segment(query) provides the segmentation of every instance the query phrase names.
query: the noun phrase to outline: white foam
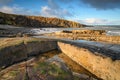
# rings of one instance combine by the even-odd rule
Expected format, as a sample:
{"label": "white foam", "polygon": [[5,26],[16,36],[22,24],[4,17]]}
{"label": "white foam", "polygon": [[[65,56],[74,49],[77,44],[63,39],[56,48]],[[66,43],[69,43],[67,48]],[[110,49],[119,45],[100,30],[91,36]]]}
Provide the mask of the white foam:
{"label": "white foam", "polygon": [[107,35],[115,35],[120,36],[120,30],[110,30],[112,31],[107,31]]}
{"label": "white foam", "polygon": [[58,31],[56,28],[34,28],[29,31],[29,32],[33,34],[39,34],[50,33]]}

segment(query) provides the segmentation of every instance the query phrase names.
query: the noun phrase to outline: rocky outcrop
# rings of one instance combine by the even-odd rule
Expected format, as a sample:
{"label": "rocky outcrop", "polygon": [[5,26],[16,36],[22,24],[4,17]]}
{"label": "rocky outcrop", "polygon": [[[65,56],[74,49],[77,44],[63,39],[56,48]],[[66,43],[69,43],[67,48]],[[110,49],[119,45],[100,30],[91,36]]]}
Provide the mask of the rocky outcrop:
{"label": "rocky outcrop", "polygon": [[24,16],[22,15],[8,14],[0,12],[0,24],[5,24],[17,26],[32,27],[39,27],[37,28],[46,27],[62,27],[67,28],[71,27],[78,28],[86,26],[86,25],[81,24],[76,22],[65,20],[56,18],[52,18],[37,16]]}
{"label": "rocky outcrop", "polygon": [[[113,51],[111,47],[107,48],[108,47],[107,45],[105,49],[105,47],[97,47],[92,45],[91,47],[91,45],[81,44],[79,46],[78,42],[77,44],[58,42],[58,45],[62,52],[66,54],[68,56],[73,60],[82,66],[89,71],[94,74],[98,77],[105,80],[120,80],[120,75],[119,77],[120,73],[120,51]],[[113,55],[115,59],[113,61]]]}
{"label": "rocky outcrop", "polygon": [[[0,70],[0,80],[1,78],[4,80],[11,78],[11,74],[15,76],[12,77],[17,77],[17,80],[22,80],[26,79],[23,76],[28,75],[26,76],[34,80],[38,79],[42,79],[45,80],[43,78],[47,79],[51,78],[51,80],[55,79],[55,80],[59,78],[64,77],[65,80],[67,79],[70,80],[72,79],[74,75],[78,78],[84,75],[80,75],[75,73],[68,72],[70,71],[65,69],[67,68],[66,65],[62,63],[66,60],[68,62],[69,61],[70,65],[71,65],[71,61],[70,61],[66,58],[65,59],[64,61],[62,60],[61,60],[63,56],[59,59],[58,57],[60,56],[54,56],[53,58],[46,60],[45,64],[43,61],[44,60],[49,57],[55,55],[54,53],[51,55],[46,54],[44,57],[37,56],[41,53],[42,53],[56,49],[58,49],[60,50],[71,59],[82,67],[82,73],[89,75],[89,76],[83,77],[86,79],[90,79],[90,76],[93,76],[94,77],[101,80],[101,79],[108,80],[119,80],[120,78],[120,48],[119,50],[120,45],[105,44],[101,43],[101,44],[96,42],[93,44],[92,44],[85,42],[76,42],[72,41],[58,40],[59,41],[58,43],[56,42],[57,40],[41,39],[31,38],[26,37],[28,38],[6,38],[0,39],[0,69],[4,69],[2,70]],[[17,62],[21,62],[23,60],[25,60],[25,61],[24,65],[21,65],[18,70],[18,68],[13,69],[13,70],[6,71],[6,67],[12,65]],[[37,62],[35,63],[32,61],[31,60],[32,64],[28,63],[26,60],[32,59],[30,58],[34,56],[35,55],[37,55],[34,60]],[[47,63],[47,65],[46,62],[48,62],[52,63],[52,65]],[[70,67],[75,67],[74,65]],[[57,77],[55,77],[56,75],[57,73]],[[18,76],[15,75],[17,74]],[[4,71],[5,69],[5,73]],[[21,71],[22,69],[22,73]],[[67,71],[67,75],[66,73]]]}
{"label": "rocky outcrop", "polygon": [[[0,72],[0,80],[73,80],[74,77],[73,76],[71,70],[69,70],[67,66],[62,62],[57,60],[57,61],[55,60],[59,58],[58,56],[57,58],[55,57],[48,59],[43,59],[43,58],[39,56],[39,58],[33,58],[28,60],[24,62],[22,62],[18,64],[13,65],[4,70]],[[63,68],[64,66],[64,70]]]}
{"label": "rocky outcrop", "polygon": [[71,32],[75,34],[76,33],[89,35],[105,35],[106,33],[106,31],[104,30],[74,30]]}
{"label": "rocky outcrop", "polygon": [[[63,56],[69,58],[68,60],[67,58],[68,62],[64,62],[64,61],[65,60],[57,55],[61,53],[62,52],[55,50],[53,50],[37,56],[38,57],[32,57],[31,59],[24,61],[26,62],[21,62],[13,65],[1,71],[0,72],[0,80],[98,80],[92,75],[90,75],[91,73],[88,75],[88,74],[84,74],[80,72],[77,73],[69,67],[67,63],[72,61],[69,57],[65,55]],[[73,65],[75,69],[76,67],[76,65],[79,65],[77,64],[74,65],[75,62],[73,62],[72,67]],[[86,73],[86,71],[84,71],[80,66],[80,68],[78,67],[81,71],[81,68],[83,73],[84,72]]]}
{"label": "rocky outcrop", "polygon": [[106,31],[104,30],[74,30],[70,31],[64,31],[58,32],[47,34],[44,35],[47,36],[51,36],[59,38],[65,38],[75,40],[84,40],[95,41],[106,42],[111,43],[120,44],[120,36],[118,36],[106,35]]}
{"label": "rocky outcrop", "polygon": [[12,39],[7,38],[9,39],[4,39],[0,40],[0,69],[3,68],[4,68],[14,63],[24,60],[28,58],[28,56],[35,55],[45,52],[58,48],[57,47],[56,41],[50,40],[41,39],[39,40],[40,39],[26,38],[10,38]]}

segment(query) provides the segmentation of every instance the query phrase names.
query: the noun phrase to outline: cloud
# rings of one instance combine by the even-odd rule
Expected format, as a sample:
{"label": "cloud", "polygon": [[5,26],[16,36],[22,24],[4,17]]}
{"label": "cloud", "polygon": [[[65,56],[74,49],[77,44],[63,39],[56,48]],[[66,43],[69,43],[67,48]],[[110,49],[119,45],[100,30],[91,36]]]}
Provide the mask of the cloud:
{"label": "cloud", "polygon": [[0,8],[0,12],[11,13],[15,12],[14,11],[13,8],[6,6],[4,6]]}
{"label": "cloud", "polygon": [[7,4],[13,0],[0,0],[0,5],[4,5]]}
{"label": "cloud", "polygon": [[73,15],[66,10],[60,10],[58,9],[54,10],[51,8],[47,6],[43,6],[45,7],[42,7],[41,12],[42,17],[43,16],[50,17],[57,17],[64,18],[66,16],[71,16]]}
{"label": "cloud", "polygon": [[84,2],[86,4],[90,5],[90,6],[95,8],[98,9],[103,10],[112,9],[116,9],[116,8],[120,9],[120,0],[82,0],[82,2]]}
{"label": "cloud", "polygon": [[42,6],[41,9],[41,13],[39,13],[43,16],[50,17],[57,17],[62,18],[69,17],[73,16],[72,13],[67,10],[60,7],[55,1],[56,0],[48,0],[48,5],[46,6]]}
{"label": "cloud", "polygon": [[[29,9],[27,9],[23,7],[17,5],[9,6],[5,6],[7,5],[0,6],[0,12],[8,13],[15,14],[30,15],[39,15],[47,17],[57,17],[62,18],[69,17],[73,16],[72,13],[67,10],[60,7],[61,6],[57,4],[56,1],[57,0],[47,0],[47,5],[46,6],[42,6],[40,11],[33,11]],[[5,1],[6,3],[7,1],[7,0]],[[9,1],[11,0],[8,0]]]}
{"label": "cloud", "polygon": [[[15,14],[30,15],[34,15],[34,12],[28,9],[26,9],[22,7],[20,7],[16,5],[15,5],[11,7],[9,6],[4,6],[0,7],[0,12],[8,13]],[[36,15],[38,13],[37,11]],[[39,13],[40,15],[40,12]]]}
{"label": "cloud", "polygon": [[48,0],[48,6],[53,9],[61,9],[59,5],[54,1],[56,0]]}
{"label": "cloud", "polygon": [[90,24],[105,24],[109,22],[105,19],[101,19],[93,18],[88,18],[84,20],[85,23]]}
{"label": "cloud", "polygon": [[88,19],[80,20],[76,19],[75,21],[79,22],[83,24],[92,25],[112,25],[119,24],[120,20],[110,20],[104,19],[92,18],[86,18]]}

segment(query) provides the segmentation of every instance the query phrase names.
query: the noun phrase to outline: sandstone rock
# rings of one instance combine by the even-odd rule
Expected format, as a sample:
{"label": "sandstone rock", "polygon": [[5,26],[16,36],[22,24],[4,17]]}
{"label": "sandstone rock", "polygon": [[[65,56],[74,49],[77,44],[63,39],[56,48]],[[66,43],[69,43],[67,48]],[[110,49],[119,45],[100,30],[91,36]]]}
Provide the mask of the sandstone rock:
{"label": "sandstone rock", "polygon": [[[57,65],[58,67],[65,71],[69,71],[69,68],[66,66],[64,61],[56,55],[56,56],[53,57],[47,60],[46,62]],[[71,72],[71,74],[72,74],[72,73]]]}
{"label": "sandstone rock", "polygon": [[22,33],[18,33],[17,32],[16,37],[22,37]]}
{"label": "sandstone rock", "polygon": [[24,34],[21,36],[25,37],[29,37],[33,35],[29,34]]}
{"label": "sandstone rock", "polygon": [[37,42],[28,42],[26,45],[28,55],[35,55],[45,52],[52,50],[57,49],[57,44],[56,43],[58,42],[54,41],[43,41],[39,42],[35,41]]}
{"label": "sandstone rock", "polygon": [[[106,54],[109,54],[107,53],[111,54],[112,57],[115,52],[113,52],[113,51],[109,49],[108,51],[105,51],[107,49],[105,48],[100,51],[102,52],[100,53],[96,52],[98,50],[94,49],[97,48],[93,46],[93,47],[89,45],[83,45],[81,44],[80,46],[76,46],[73,44],[66,43],[60,42],[58,42],[58,45],[62,51],[63,52],[73,60],[84,67],[85,68],[89,71],[94,74],[98,77],[105,80],[119,80],[120,78],[120,60],[117,60],[119,59],[113,61],[110,56],[103,55]],[[101,53],[103,53],[104,52],[104,54],[102,54]],[[90,48],[91,47],[93,48]],[[117,57],[117,54],[116,55]]]}
{"label": "sandstone rock", "polygon": [[26,59],[27,57],[26,49],[24,44],[22,43],[18,44],[20,45],[15,45],[6,47],[2,49],[0,49],[0,69],[2,66],[6,66],[5,67],[10,65],[16,62]]}
{"label": "sandstone rock", "polygon": [[72,33],[72,31],[63,30],[62,32],[65,33]]}
{"label": "sandstone rock", "polygon": [[41,40],[37,39],[39,40],[32,38],[10,38],[10,39],[8,38],[6,39],[1,39],[0,44],[0,69],[8,66],[16,62],[17,62],[27,59],[28,56],[35,55],[45,52],[56,49],[57,47],[56,41],[50,40],[44,40],[46,39]]}
{"label": "sandstone rock", "polygon": [[51,36],[59,38],[65,38],[75,40],[85,40],[94,41],[105,42],[117,44],[120,44],[120,36],[112,36],[108,35],[110,36],[106,35],[106,31],[104,30],[76,30],[68,31],[64,30],[66,31],[52,33],[44,35],[47,36]]}

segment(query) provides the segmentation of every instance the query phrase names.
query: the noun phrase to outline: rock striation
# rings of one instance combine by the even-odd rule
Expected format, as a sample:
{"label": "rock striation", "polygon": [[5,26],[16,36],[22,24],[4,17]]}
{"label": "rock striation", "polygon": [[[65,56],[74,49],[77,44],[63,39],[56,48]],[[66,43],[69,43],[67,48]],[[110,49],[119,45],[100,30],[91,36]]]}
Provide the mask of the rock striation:
{"label": "rock striation", "polygon": [[75,40],[83,40],[94,41],[105,42],[109,43],[120,44],[120,36],[107,35],[106,31],[104,30],[87,30],[83,29],[85,30],[79,30],[65,31],[58,32],[47,34],[43,34],[46,36],[51,36],[59,38],[63,38]]}
{"label": "rock striation", "polygon": [[[38,57],[34,57],[24,62],[22,62],[18,64],[13,65],[5,69],[0,72],[0,80],[74,80],[73,78],[75,77],[73,76],[71,71],[64,62],[62,62],[60,58],[56,56],[52,57],[51,55],[51,57],[39,55]],[[50,51],[50,53],[48,52],[46,53],[52,54],[51,52],[53,51]]]}
{"label": "rock striation", "polygon": [[[64,74],[64,71],[65,71],[65,75],[69,75],[69,77],[66,76],[64,77],[65,79],[71,80],[71,79],[74,80],[70,76],[72,76],[73,74],[71,75],[71,72],[67,71],[68,73],[66,74],[66,68],[64,64],[61,64],[61,62],[60,62],[60,65],[58,60],[62,61],[58,58],[59,56],[54,56],[55,54],[54,53],[50,55],[47,54],[41,54],[44,55],[44,57],[41,56],[38,56],[39,54],[53,50],[54,49],[61,50],[63,54],[63,53],[68,56],[71,59],[77,64],[84,68],[82,71],[85,71],[86,74],[91,75],[99,80],[103,79],[103,80],[120,80],[120,48],[119,49],[120,45],[113,45],[113,44],[104,44],[104,43],[97,43],[97,42],[94,42],[93,44],[87,43],[87,41],[86,42],[76,42],[71,40],[71,41],[66,41],[66,40],[56,40],[57,39],[53,40],[53,39],[43,39],[42,37],[41,39],[31,38],[30,37],[26,37],[26,38],[3,38],[3,39],[0,39],[0,76],[2,76],[4,78],[5,77],[5,79],[3,79],[3,80],[7,79],[7,77],[10,77],[11,74],[11,70],[9,70],[10,71],[10,74],[7,74],[6,67],[10,66],[10,65],[13,65],[14,63],[18,63],[19,64],[18,62],[24,61],[24,65],[19,66],[19,70],[17,70],[18,68],[16,68],[15,70],[12,70],[13,71],[12,74],[14,74],[14,77],[22,78],[22,77],[20,77],[22,73],[24,74],[22,76],[26,75],[29,76],[29,78],[32,78],[32,80],[36,80],[37,78],[36,76],[39,76],[39,78],[47,78],[48,77],[46,69],[48,70],[48,72],[51,75],[51,71],[50,71],[52,69],[53,70],[53,66],[51,66],[52,68],[50,68],[50,65],[49,65],[45,63],[45,66],[43,60],[45,60],[47,57],[54,56],[52,59],[48,59],[48,61],[46,61],[52,63],[56,64],[57,66],[54,67],[56,69],[56,67],[59,67],[60,69],[57,68],[57,70],[54,70],[58,72],[55,72],[55,74],[54,74],[54,71],[52,72],[52,79],[51,80],[53,80],[53,78],[55,78],[56,75],[56,73],[58,73],[59,71],[59,70],[61,75],[64,76],[64,75],[61,74]],[[36,55],[37,57],[35,57],[35,59],[33,61],[30,61],[34,63],[30,64],[26,61],[31,60],[31,58],[33,58],[33,56],[35,56]],[[77,77],[82,76],[77,74],[74,74],[77,75]],[[45,73],[45,75],[41,75],[41,73]],[[87,79],[89,79],[89,76],[86,76]],[[15,74],[18,74],[19,75],[19,77],[17,76]],[[35,63],[33,62],[35,60],[37,63]],[[42,72],[38,75],[38,72]],[[22,80],[22,79],[16,79],[16,80]],[[62,73],[61,73],[61,69],[63,70]],[[5,70],[5,72],[6,74],[4,74],[4,70]],[[62,62],[64,62],[65,60],[63,60]],[[39,61],[41,61],[39,64]],[[73,65],[73,67],[76,67]],[[16,69],[18,72],[16,72]],[[23,72],[20,72],[22,70]],[[1,75],[4,74],[4,76]],[[59,77],[59,74],[57,76]],[[65,58],[67,60],[67,58]],[[70,74],[68,74],[69,72]],[[94,74],[95,76],[93,76]],[[12,80],[14,80],[13,78]],[[92,78],[91,80],[93,80]],[[90,42],[92,43],[91,41]],[[69,61],[70,62],[69,60],[67,62]]]}
{"label": "rock striation", "polygon": [[10,38],[12,39],[7,38],[9,39],[4,39],[0,40],[0,69],[1,69],[13,64],[14,63],[22,61],[28,58],[28,56],[29,56],[33,55],[32,56],[43,53],[44,52],[45,52],[56,49],[57,47],[56,41],[50,40],[41,39],[41,40],[33,38]]}
{"label": "rock striation", "polygon": [[57,27],[70,28],[70,27],[73,28],[71,27],[78,28],[82,27],[87,26],[76,22],[66,20],[57,18],[52,18],[37,16],[26,16],[22,15],[8,14],[0,12],[0,24],[4,24],[17,26],[32,27],[36,27],[40,28],[47,27],[54,27],[59,28]]}
{"label": "rock striation", "polygon": [[[58,42],[58,45],[62,52],[66,54],[68,56],[73,60],[78,63],[78,64],[82,66],[89,71],[94,74],[98,77],[104,80],[120,80],[120,75],[119,77],[120,73],[120,50],[116,51],[112,50],[113,49],[109,46],[108,48],[108,46],[104,47],[106,46],[102,47],[98,47],[85,44],[79,44],[62,42]],[[114,55],[114,59],[113,61],[113,57]]]}

